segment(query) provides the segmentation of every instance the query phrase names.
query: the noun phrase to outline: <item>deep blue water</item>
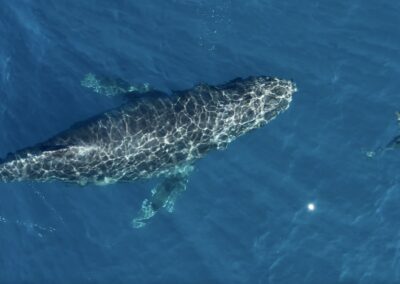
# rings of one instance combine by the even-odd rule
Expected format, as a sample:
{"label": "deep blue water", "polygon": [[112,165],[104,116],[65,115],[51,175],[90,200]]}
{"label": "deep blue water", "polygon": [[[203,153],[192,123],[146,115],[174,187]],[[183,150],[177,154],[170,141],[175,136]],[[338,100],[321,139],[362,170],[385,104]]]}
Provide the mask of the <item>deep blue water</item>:
{"label": "deep blue water", "polygon": [[[385,144],[400,131],[396,123],[395,111],[400,110],[400,1],[311,1],[245,0],[188,1],[178,0],[130,1],[5,0],[0,3],[0,156],[43,140],[76,122],[113,106],[114,102],[83,89],[79,82],[86,73],[91,72],[120,77],[135,83],[148,82],[155,87],[165,91],[192,87],[197,82],[222,83],[235,77],[261,74],[293,79],[300,88],[289,110],[265,127],[238,139],[224,151],[213,152],[198,163],[189,183],[188,189],[177,202],[175,213],[160,213],[142,230],[131,229],[130,222],[155,181],[145,181],[101,187],[81,187],[57,183],[41,184],[28,183],[0,184],[0,283],[328,283],[400,283],[400,178],[399,174],[400,150],[370,159],[364,153]],[[306,209],[310,201],[317,207],[312,213]]]}

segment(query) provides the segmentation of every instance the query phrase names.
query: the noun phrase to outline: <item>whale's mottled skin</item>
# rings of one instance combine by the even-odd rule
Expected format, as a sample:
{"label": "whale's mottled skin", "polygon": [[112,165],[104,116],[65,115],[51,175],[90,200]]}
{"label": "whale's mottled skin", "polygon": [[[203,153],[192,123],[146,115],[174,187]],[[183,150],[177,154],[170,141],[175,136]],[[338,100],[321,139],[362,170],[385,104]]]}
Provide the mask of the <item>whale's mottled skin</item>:
{"label": "whale's mottled skin", "polygon": [[194,162],[213,149],[224,149],[229,142],[251,130],[264,125],[288,108],[296,88],[292,81],[260,76],[243,79],[239,78],[222,85],[214,86],[202,84],[188,90],[176,92],[171,95],[154,95],[150,93],[132,100],[119,107],[77,124],[44,142],[9,155],[0,163],[0,182],[35,181],[43,182],[56,180],[81,184],[105,184],[117,182],[130,182],[140,178],[163,176],[168,177],[153,191],[153,199],[142,206],[153,212],[144,212],[141,221],[150,218],[160,206],[168,206],[168,199],[174,191],[174,187],[185,188],[188,173]]}

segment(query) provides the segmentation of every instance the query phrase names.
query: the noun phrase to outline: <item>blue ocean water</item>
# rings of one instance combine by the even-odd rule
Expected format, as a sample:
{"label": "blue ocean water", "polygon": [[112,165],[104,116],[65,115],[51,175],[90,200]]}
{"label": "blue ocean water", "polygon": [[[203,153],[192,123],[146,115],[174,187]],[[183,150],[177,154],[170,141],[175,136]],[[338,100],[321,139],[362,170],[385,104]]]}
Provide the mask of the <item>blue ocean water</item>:
{"label": "blue ocean water", "polygon": [[[79,82],[87,72],[91,72],[120,77],[135,83],[147,82],[164,91],[191,87],[197,82],[222,83],[235,77],[261,74],[293,79],[299,89],[289,110],[265,127],[240,138],[223,151],[213,152],[198,163],[189,183],[188,190],[179,198],[174,214],[160,213],[142,230],[133,230],[129,224],[155,181],[147,181],[98,187],[80,187],[58,183],[40,184],[30,183],[0,184],[0,283],[400,283],[400,176],[396,173],[400,163],[400,152],[394,151],[368,159],[366,152],[385,144],[400,132],[394,113],[400,109],[400,4],[396,1],[360,1],[196,0],[113,1],[20,0],[0,2],[0,156],[39,142],[79,121],[113,106],[114,102],[83,89]],[[306,210],[309,203],[315,204],[315,211]]]}

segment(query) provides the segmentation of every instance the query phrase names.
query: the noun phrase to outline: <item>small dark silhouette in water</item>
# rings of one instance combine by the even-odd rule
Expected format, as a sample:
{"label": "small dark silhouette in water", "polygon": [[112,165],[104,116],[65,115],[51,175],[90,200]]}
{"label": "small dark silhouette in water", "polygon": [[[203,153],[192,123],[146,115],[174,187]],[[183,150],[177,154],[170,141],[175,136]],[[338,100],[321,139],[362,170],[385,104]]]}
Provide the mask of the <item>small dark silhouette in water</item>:
{"label": "small dark silhouette in water", "polygon": [[[375,150],[366,152],[367,157],[372,158],[379,154],[383,154],[388,151],[393,150],[400,149],[400,134],[390,140],[390,142],[386,144],[387,145],[383,147],[379,147]],[[399,128],[400,126],[400,112],[396,112],[397,124],[398,122]]]}
{"label": "small dark silhouette in water", "polygon": [[395,136],[390,142],[389,142],[385,148],[387,150],[393,150],[397,148],[400,148],[400,135]]}

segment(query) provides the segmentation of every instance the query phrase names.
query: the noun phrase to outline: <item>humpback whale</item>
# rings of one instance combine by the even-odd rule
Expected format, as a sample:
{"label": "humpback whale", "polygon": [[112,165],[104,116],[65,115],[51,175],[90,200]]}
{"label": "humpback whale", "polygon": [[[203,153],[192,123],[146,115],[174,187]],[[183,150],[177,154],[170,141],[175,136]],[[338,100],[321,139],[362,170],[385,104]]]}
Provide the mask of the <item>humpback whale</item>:
{"label": "humpback whale", "polygon": [[190,89],[166,94],[151,90],[143,96],[134,96],[120,106],[73,125],[68,129],[43,142],[8,155],[0,163],[0,182],[38,181],[36,182],[59,181],[83,185],[90,184],[102,185],[119,182],[131,182],[138,179],[158,177],[162,179],[152,191],[152,195],[144,201],[136,217],[132,222],[133,227],[141,227],[162,207],[172,212],[176,197],[185,190],[194,162],[212,150],[225,149],[228,144],[238,137],[271,121],[280,113],[288,108],[296,88],[293,81],[263,76],[238,78],[227,83],[219,85],[200,84]]}

